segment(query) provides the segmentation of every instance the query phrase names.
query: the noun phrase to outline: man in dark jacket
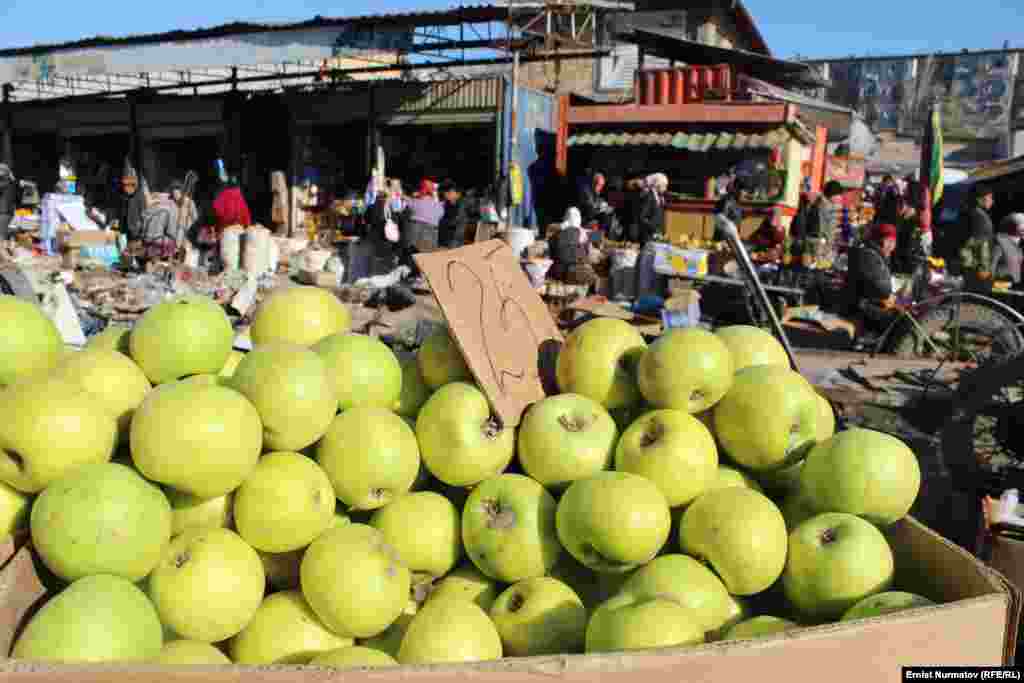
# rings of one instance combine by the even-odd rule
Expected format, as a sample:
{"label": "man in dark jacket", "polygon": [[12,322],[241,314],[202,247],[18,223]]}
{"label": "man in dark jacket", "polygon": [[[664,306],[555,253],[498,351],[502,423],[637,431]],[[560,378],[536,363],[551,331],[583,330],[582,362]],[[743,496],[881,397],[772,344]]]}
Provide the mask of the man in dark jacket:
{"label": "man in dark jacket", "polygon": [[0,241],[8,239],[8,232],[9,226],[14,217],[17,208],[18,190],[18,184],[8,164],[0,164]]}
{"label": "man in dark jacket", "polygon": [[446,249],[451,249],[463,246],[466,238],[466,230],[469,223],[468,207],[454,183],[449,180],[441,184],[440,193],[444,206],[444,213],[438,226],[439,238],[439,247]]}
{"label": "man in dark jacket", "polygon": [[587,178],[580,184],[576,206],[580,211],[584,226],[600,219],[604,212],[605,203],[601,196],[606,183],[605,176],[599,172]]}
{"label": "man in dark jacket", "polygon": [[993,190],[985,186],[978,186],[974,193],[974,203],[966,214],[962,234],[966,241],[960,251],[960,264],[963,275],[970,283],[977,284],[989,281],[991,277],[991,248],[994,237],[994,226],[989,213],[994,205]]}
{"label": "man in dark jacket", "polygon": [[890,224],[881,224],[874,227],[867,240],[850,251],[846,288],[848,314],[863,318],[868,329],[879,332],[885,330],[901,313],[895,302],[892,278],[889,262],[897,243],[898,229]]}

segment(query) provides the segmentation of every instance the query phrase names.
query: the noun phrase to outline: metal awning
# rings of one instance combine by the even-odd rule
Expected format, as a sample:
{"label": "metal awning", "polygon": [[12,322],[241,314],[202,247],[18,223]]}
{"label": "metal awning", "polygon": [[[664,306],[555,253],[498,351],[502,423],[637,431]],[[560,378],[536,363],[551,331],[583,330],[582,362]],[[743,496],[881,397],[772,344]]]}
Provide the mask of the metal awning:
{"label": "metal awning", "polygon": [[779,59],[763,54],[738,49],[722,48],[680,38],[676,34],[650,26],[638,26],[617,35],[619,40],[636,44],[646,53],[667,60],[688,64],[729,64],[743,69],[752,76],[773,82],[805,87],[821,87],[829,85],[817,70],[807,64]]}
{"label": "metal awning", "polygon": [[573,147],[649,147],[672,148],[677,150],[703,153],[719,151],[736,151],[779,148],[795,136],[788,127],[781,126],[770,130],[751,133],[734,131],[682,131],[630,132],[624,131],[602,132],[587,132],[574,135],[568,139],[567,144]]}

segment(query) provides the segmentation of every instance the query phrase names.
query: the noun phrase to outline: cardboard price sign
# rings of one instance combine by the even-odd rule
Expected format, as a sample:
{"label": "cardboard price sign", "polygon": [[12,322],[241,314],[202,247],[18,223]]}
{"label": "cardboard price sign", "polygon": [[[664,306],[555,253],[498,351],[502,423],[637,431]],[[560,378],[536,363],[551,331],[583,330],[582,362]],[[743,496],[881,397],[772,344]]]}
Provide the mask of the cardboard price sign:
{"label": "cardboard price sign", "polygon": [[491,240],[456,249],[418,255],[414,258],[431,287],[451,330],[452,335],[476,380],[487,396],[495,413],[507,428],[519,425],[522,414],[529,405],[545,397],[539,366],[542,348],[551,342],[562,343],[562,337],[546,306],[529,282],[512,250],[502,240]]}

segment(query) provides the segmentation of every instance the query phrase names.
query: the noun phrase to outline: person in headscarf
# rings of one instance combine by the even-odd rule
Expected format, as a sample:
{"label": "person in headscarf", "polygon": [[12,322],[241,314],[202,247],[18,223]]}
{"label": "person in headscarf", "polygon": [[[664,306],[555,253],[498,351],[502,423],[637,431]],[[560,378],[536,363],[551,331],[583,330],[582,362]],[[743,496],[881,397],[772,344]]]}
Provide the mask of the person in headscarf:
{"label": "person in headscarf", "polygon": [[639,203],[638,213],[635,222],[633,241],[638,243],[642,246],[651,240],[656,235],[664,234],[665,228],[665,201],[664,196],[668,189],[669,182],[667,176],[662,173],[655,173],[646,177],[644,181],[644,191]]}
{"label": "person in headscarf", "polygon": [[271,221],[273,232],[279,235],[286,235],[289,229],[288,214],[288,194],[287,179],[283,171],[272,171],[270,181],[272,196]]}
{"label": "person in headscarf", "polygon": [[220,231],[229,226],[240,226],[244,228],[252,224],[251,212],[236,179],[231,177],[228,181],[222,182],[213,203],[213,212],[215,227]]}
{"label": "person in headscarf", "polygon": [[862,318],[867,328],[876,332],[884,331],[901,313],[895,302],[890,259],[897,246],[898,230],[893,224],[876,224],[862,244],[850,250],[846,286],[846,299],[848,314]]}
{"label": "person in headscarf", "polygon": [[8,240],[9,227],[17,209],[18,191],[18,183],[8,164],[0,164],[0,241]]}
{"label": "person in headscarf", "polygon": [[446,210],[437,197],[437,186],[432,180],[424,179],[414,197],[407,202],[407,219],[405,227],[402,231],[402,243],[408,255],[415,253],[428,253],[438,250],[438,228]]}
{"label": "person in headscarf", "polygon": [[592,285],[596,279],[596,274],[589,262],[589,239],[587,230],[583,229],[581,211],[575,207],[569,207],[560,228],[550,239],[550,252],[552,256],[553,264],[549,274],[553,279],[575,285]]}
{"label": "person in headscarf", "polygon": [[184,245],[186,237],[192,230],[199,218],[198,209],[192,197],[185,194],[184,181],[174,180],[170,186],[170,195],[176,210],[176,226],[174,238],[179,248]]}
{"label": "person in headscarf", "polygon": [[1000,223],[992,250],[992,273],[995,280],[1010,281],[1015,288],[1021,284],[1022,264],[1024,260],[1024,252],[1021,247],[1021,239],[1024,234],[1024,213],[1012,213],[1004,218]]}

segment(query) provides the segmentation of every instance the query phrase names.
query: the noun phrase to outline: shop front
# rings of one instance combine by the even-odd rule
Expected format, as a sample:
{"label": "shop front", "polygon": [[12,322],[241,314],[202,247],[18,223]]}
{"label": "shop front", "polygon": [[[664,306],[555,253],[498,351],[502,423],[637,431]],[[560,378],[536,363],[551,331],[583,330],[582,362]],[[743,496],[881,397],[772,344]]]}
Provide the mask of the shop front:
{"label": "shop front", "polygon": [[[707,240],[714,234],[713,209],[724,188],[722,179],[735,175],[746,177],[751,191],[743,196],[744,221],[740,228],[742,236],[749,236],[768,219],[778,228],[787,229],[798,208],[807,168],[812,192],[820,188],[824,166],[814,160],[824,158],[827,131],[821,126],[812,131],[799,119],[796,104],[728,100],[720,90],[712,101],[712,86],[703,93],[681,91],[675,101],[668,86],[656,98],[639,96],[634,103],[620,105],[572,104],[564,99],[558,144],[562,171],[573,177],[587,169],[603,172],[609,182],[609,201],[622,207],[628,200],[628,189],[633,182],[655,172],[665,173],[670,182],[666,205],[666,238],[678,242],[683,236]],[[678,78],[665,81],[691,82],[682,68]],[[652,79],[637,76],[641,85]]]}

